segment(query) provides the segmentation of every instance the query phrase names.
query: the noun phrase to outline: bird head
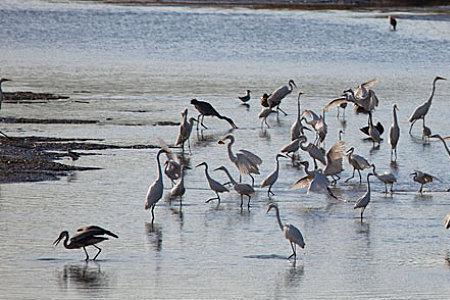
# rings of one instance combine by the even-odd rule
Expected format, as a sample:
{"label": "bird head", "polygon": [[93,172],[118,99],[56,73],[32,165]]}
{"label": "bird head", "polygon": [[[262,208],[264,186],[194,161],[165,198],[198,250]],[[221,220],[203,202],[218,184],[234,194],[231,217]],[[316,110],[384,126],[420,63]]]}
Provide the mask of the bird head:
{"label": "bird head", "polygon": [[197,121],[194,117],[190,117],[192,118],[189,118],[189,122],[192,123],[197,122]]}
{"label": "bird head", "polygon": [[299,95],[299,99],[301,95],[304,95],[304,92],[300,91],[299,90],[298,97]]}
{"label": "bird head", "polygon": [[309,162],[307,161],[301,161],[300,164],[306,167],[310,166],[309,165]]}
{"label": "bird head", "polygon": [[434,81],[443,80],[448,80],[446,78],[438,76],[436,76],[434,80]]}
{"label": "bird head", "polygon": [[186,107],[181,113],[181,114],[184,118],[185,115],[186,117],[188,113],[188,109]]}
{"label": "bird head", "polygon": [[399,110],[397,104],[393,104],[393,109],[397,110],[398,111]]}
{"label": "bird head", "polygon": [[12,80],[5,78],[1,78],[0,81],[0,83],[8,81],[12,81]]}
{"label": "bird head", "polygon": [[247,93],[250,94],[252,92],[249,90],[247,90]]}
{"label": "bird head", "polygon": [[198,102],[198,100],[194,98],[195,99],[192,99],[190,103],[194,105],[196,105]]}
{"label": "bird head", "polygon": [[68,236],[68,232],[66,231],[62,231],[64,232],[61,232],[59,236],[53,243],[54,246],[57,246],[60,241],[65,237]]}
{"label": "bird head", "polygon": [[274,209],[272,208],[278,209],[277,204],[273,203],[270,203],[268,206],[268,208],[266,212],[267,213],[272,209]]}
{"label": "bird head", "polygon": [[433,134],[435,135],[430,135],[429,138],[440,138],[442,137],[438,134]]}
{"label": "bird head", "polygon": [[296,89],[297,87],[294,81],[291,79],[292,80],[288,80],[290,81],[288,82],[290,86],[292,84]]}
{"label": "bird head", "polygon": [[218,144],[225,144],[225,142],[228,138],[231,142],[234,142],[234,136],[230,134],[227,134],[218,141]]}
{"label": "bird head", "polygon": [[220,166],[220,167],[214,169],[214,171],[222,170],[225,171],[226,170],[224,166]]}

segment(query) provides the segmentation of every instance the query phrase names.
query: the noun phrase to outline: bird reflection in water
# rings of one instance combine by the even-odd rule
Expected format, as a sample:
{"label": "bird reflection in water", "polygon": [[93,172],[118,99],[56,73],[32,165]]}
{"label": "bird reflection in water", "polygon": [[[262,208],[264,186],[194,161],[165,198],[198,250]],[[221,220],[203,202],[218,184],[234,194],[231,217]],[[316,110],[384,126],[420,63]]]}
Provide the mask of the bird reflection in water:
{"label": "bird reflection in water", "polygon": [[69,264],[65,265],[61,271],[57,271],[58,282],[60,287],[63,289],[71,289],[87,291],[92,292],[98,292],[102,290],[111,285],[111,277],[106,273],[101,271],[99,264],[94,262],[86,262],[86,263],[77,265]]}
{"label": "bird reflection in water", "polygon": [[267,140],[271,140],[271,136],[268,130],[264,128],[260,130],[259,133],[259,137]]}
{"label": "bird reflection in water", "polygon": [[162,228],[159,224],[153,223],[145,223],[145,230],[147,234],[148,241],[150,242],[156,251],[160,252],[162,249],[162,240],[163,242],[162,235]]}
{"label": "bird reflection in water", "polygon": [[174,207],[170,207],[171,212],[174,217],[176,217],[177,220],[180,224],[180,229],[182,229],[184,224],[184,214],[182,210],[182,206],[180,201],[180,205],[179,208]]}
{"label": "bird reflection in water", "polygon": [[301,281],[302,278],[304,274],[304,266],[296,261],[295,259],[291,264],[289,268],[284,275],[284,286],[287,287],[297,287]]}

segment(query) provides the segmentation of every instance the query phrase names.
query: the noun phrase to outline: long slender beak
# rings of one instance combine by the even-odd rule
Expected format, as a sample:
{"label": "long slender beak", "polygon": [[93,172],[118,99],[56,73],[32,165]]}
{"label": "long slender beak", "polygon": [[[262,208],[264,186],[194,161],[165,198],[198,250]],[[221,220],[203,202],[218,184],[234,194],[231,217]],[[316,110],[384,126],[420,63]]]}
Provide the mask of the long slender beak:
{"label": "long slender beak", "polygon": [[282,154],[279,154],[277,155],[285,158],[289,158],[288,157]]}
{"label": "long slender beak", "polygon": [[215,171],[222,169],[219,167],[214,169],[212,170]]}
{"label": "long slender beak", "polygon": [[184,168],[185,169],[193,169],[190,167],[185,165]]}
{"label": "long slender beak", "polygon": [[409,176],[411,176],[416,174],[414,171],[413,173],[409,174]]}
{"label": "long slender beak", "polygon": [[58,237],[53,243],[53,246],[57,246],[60,241],[61,241],[62,237]]}
{"label": "long slender beak", "polygon": [[220,140],[219,139],[218,144],[224,144],[226,143],[222,140]]}

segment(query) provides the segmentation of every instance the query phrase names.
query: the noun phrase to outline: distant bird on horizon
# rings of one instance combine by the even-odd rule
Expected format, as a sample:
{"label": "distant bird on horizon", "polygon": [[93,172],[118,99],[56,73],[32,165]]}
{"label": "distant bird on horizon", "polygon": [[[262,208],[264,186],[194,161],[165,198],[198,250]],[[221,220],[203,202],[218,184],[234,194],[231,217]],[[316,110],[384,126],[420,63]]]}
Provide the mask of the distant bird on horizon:
{"label": "distant bird on horizon", "polygon": [[78,228],[76,234],[70,238],[70,243],[68,243],[69,237],[68,231],[62,231],[59,236],[52,245],[57,246],[60,241],[64,239],[63,245],[67,249],[76,249],[83,248],[86,255],[85,261],[89,261],[89,257],[88,253],[85,247],[92,246],[98,249],[98,251],[93,260],[96,260],[102,249],[95,245],[103,241],[108,240],[108,238],[102,235],[107,235],[115,238],[119,237],[115,234],[98,226],[87,226],[85,227]]}
{"label": "distant bird on horizon", "polygon": [[[205,116],[211,116],[226,120],[232,127],[232,129],[236,129],[239,127],[237,127],[232,119],[222,115],[218,113],[216,109],[210,104],[209,103],[204,101],[200,101],[196,99],[192,99],[191,102],[199,112],[200,114],[198,115],[197,122],[197,131],[198,129],[199,123],[206,129],[208,128],[203,124],[203,120]],[[200,116],[201,118],[201,123],[200,120]]]}
{"label": "distant bird on horizon", "polygon": [[247,103],[251,98],[250,96],[251,92],[252,91],[248,90],[245,92],[248,93],[244,96],[238,96],[238,98],[242,101],[240,102]]}
{"label": "distant bird on horizon", "polygon": [[390,15],[388,17],[389,22],[392,27],[392,30],[395,31],[396,31],[397,21],[395,17]]}

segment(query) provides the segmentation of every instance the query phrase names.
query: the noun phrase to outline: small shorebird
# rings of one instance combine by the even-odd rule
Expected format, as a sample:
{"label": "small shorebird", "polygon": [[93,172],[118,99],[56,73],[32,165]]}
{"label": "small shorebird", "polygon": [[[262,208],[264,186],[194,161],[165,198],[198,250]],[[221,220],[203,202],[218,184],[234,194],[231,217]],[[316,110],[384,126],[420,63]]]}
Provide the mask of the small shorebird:
{"label": "small shorebird", "polygon": [[244,103],[248,102],[251,98],[250,95],[251,91],[249,90],[248,89],[246,93],[248,93],[244,96],[238,96],[239,99]]}
{"label": "small shorebird", "polygon": [[92,246],[98,249],[98,251],[93,260],[96,260],[102,249],[94,245],[109,239],[103,235],[107,235],[115,238],[119,237],[115,234],[98,226],[88,226],[79,228],[74,236],[70,238],[70,243],[68,243],[69,237],[68,231],[62,231],[59,236],[54,242],[53,245],[56,246],[64,238],[63,244],[66,249],[77,249],[82,248],[85,252],[86,256],[85,260],[88,261],[89,257],[88,253],[84,247]]}
{"label": "small shorebird", "polygon": [[392,30],[395,31],[396,31],[397,21],[395,17],[390,15],[388,17],[389,22],[392,27]]}

